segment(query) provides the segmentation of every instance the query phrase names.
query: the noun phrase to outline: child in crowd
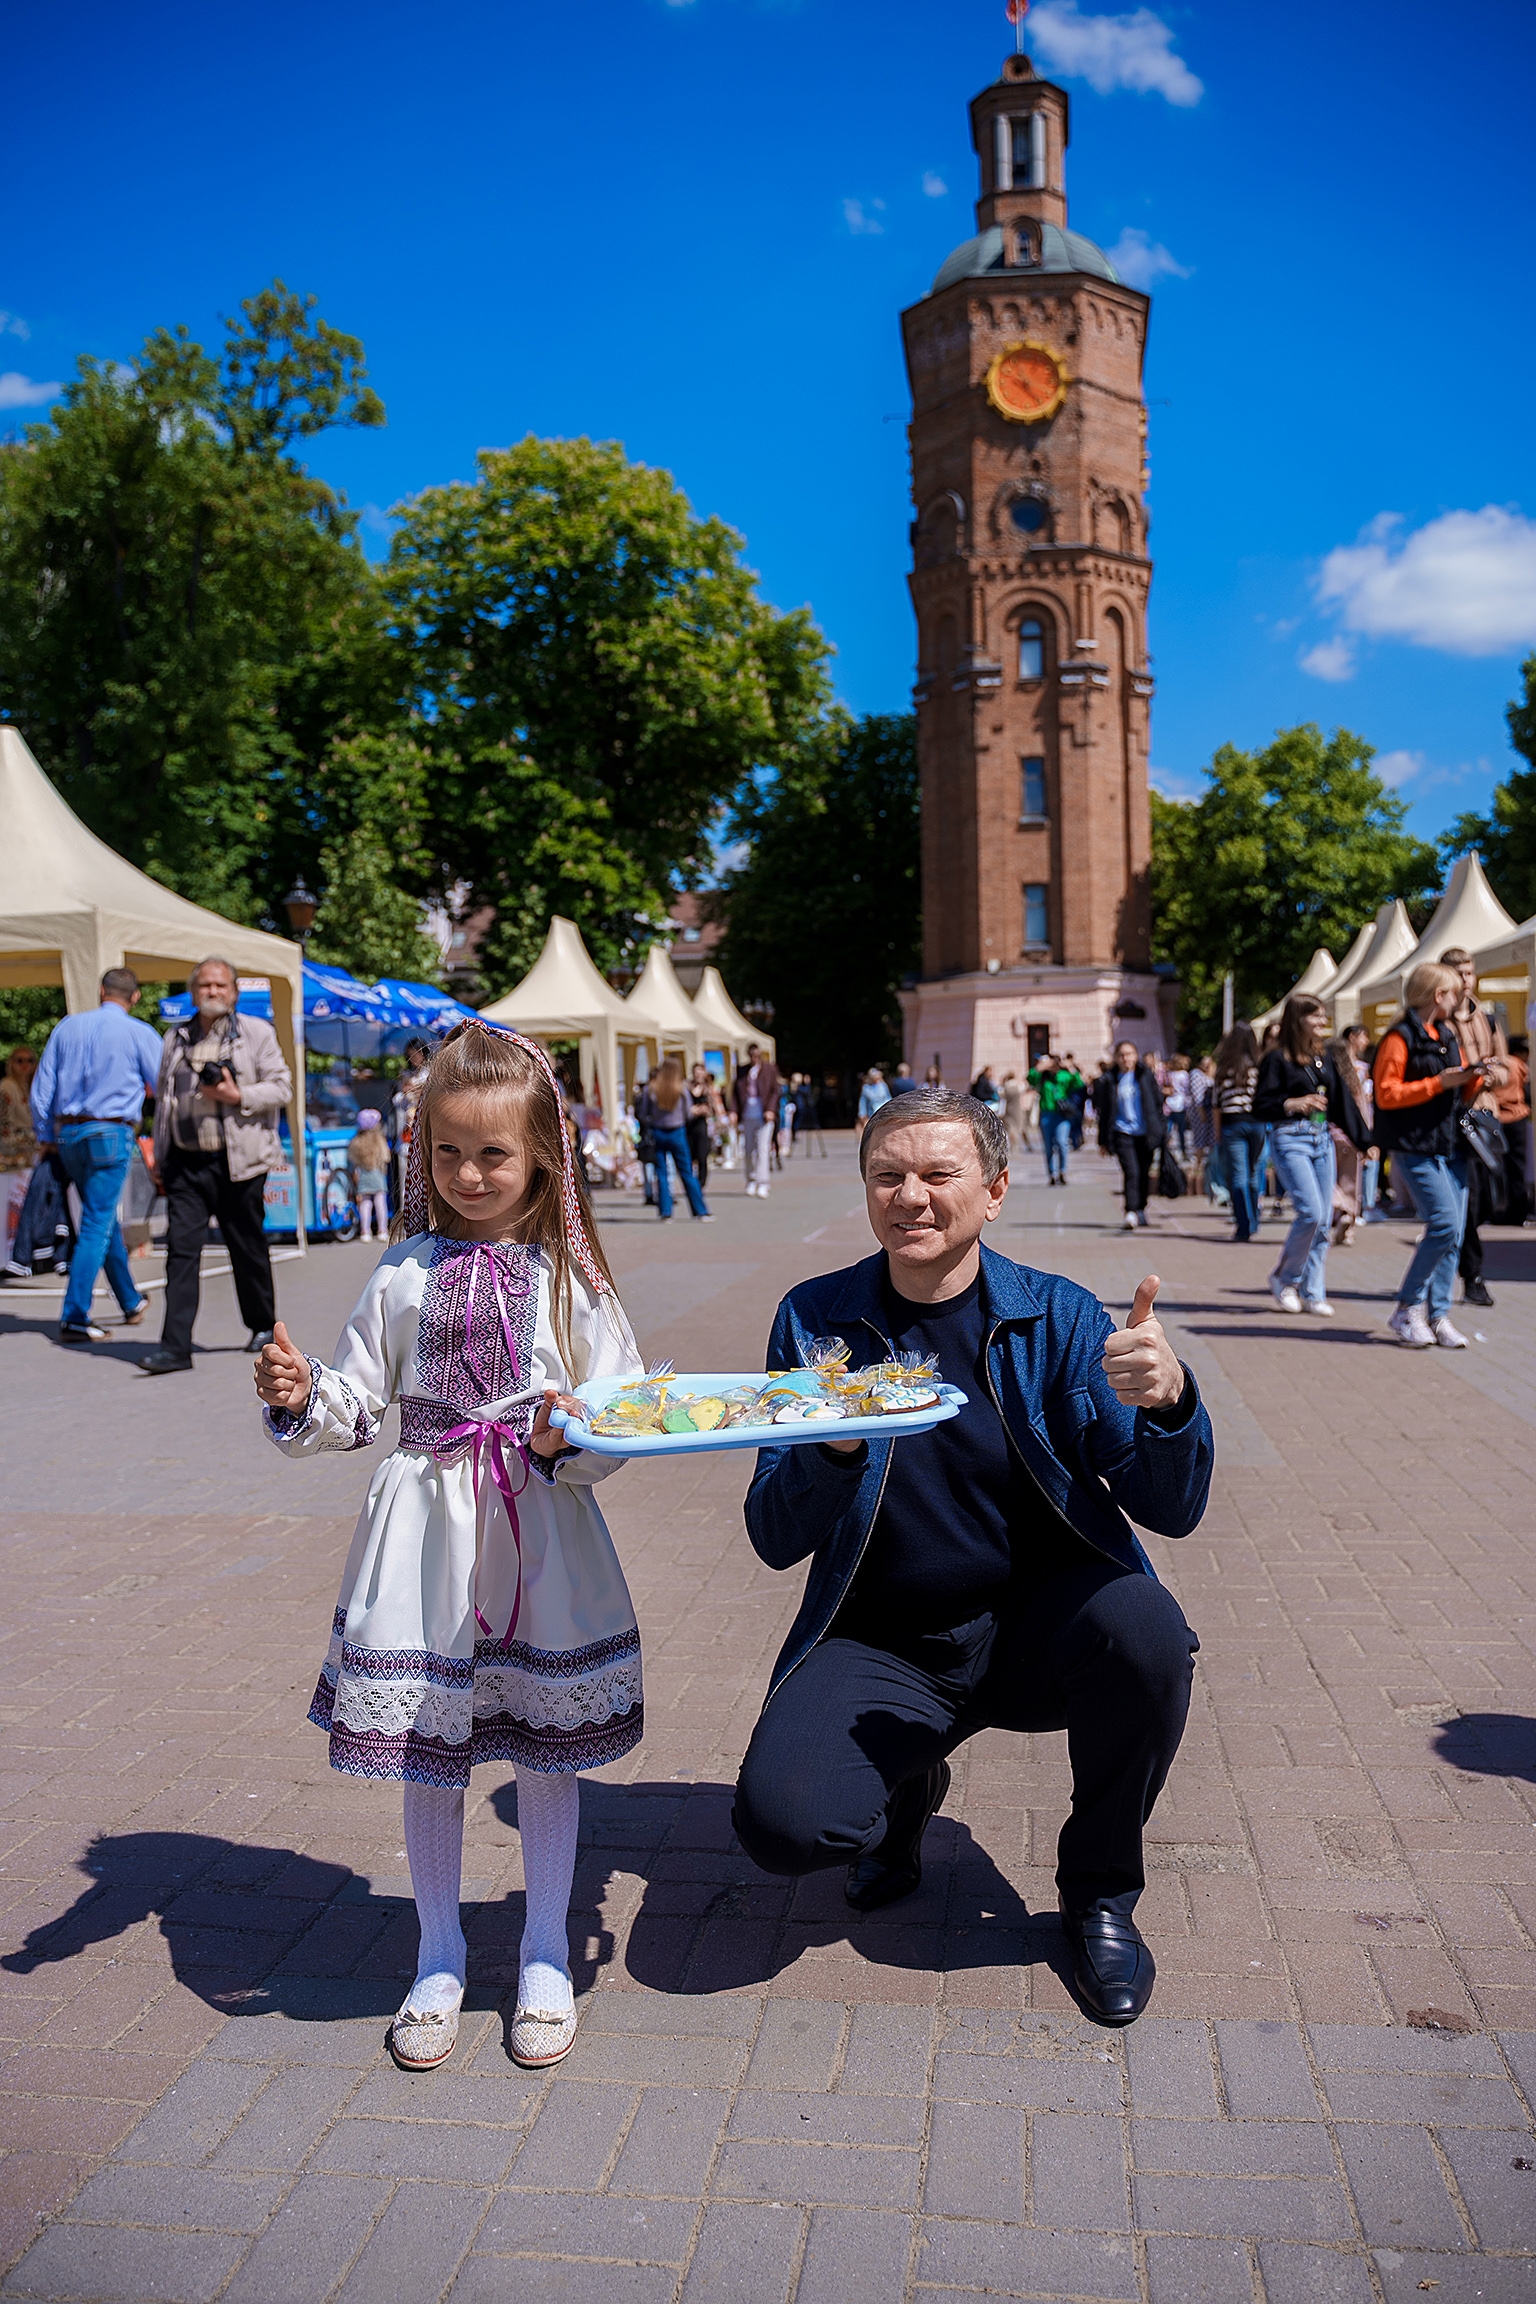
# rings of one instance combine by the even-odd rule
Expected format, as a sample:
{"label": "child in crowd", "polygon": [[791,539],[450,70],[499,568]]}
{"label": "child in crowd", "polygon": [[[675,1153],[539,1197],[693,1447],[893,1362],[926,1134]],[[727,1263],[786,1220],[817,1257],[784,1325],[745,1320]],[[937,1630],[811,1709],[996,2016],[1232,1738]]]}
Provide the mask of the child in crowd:
{"label": "child in crowd", "polygon": [[590,1488],[617,1460],[567,1448],[550,1415],[579,1380],[640,1373],[639,1354],[588,1213],[550,1064],[535,1043],[477,1020],[452,1031],[434,1055],[416,1112],[402,1215],[328,1366],[295,1350],[280,1323],[254,1371],[271,1438],[290,1457],[370,1446],[390,1400],[400,1401],[400,1446],[375,1472],[354,1538],[310,1719],[329,1731],[331,1766],[359,1777],[403,1780],[406,1847],[421,1928],[417,1977],[391,2027],[392,2054],[408,2070],[440,2065],[454,2047],[467,1970],[459,1908],[465,1792],[476,1762],[514,1764],[527,1903],[511,2055],[528,2068],[554,2064],[569,2052],[577,2031],[566,1931],[579,1819],[578,1773],[618,1759],[642,1737],[641,1659],[634,1611],[611,1538]]}
{"label": "child in crowd", "polygon": [[357,1113],[358,1131],[348,1145],[346,1157],[352,1173],[353,1193],[359,1211],[360,1237],[364,1240],[371,1238],[371,1223],[382,1243],[388,1232],[387,1192],[389,1148],[381,1126],[382,1115],[378,1109],[364,1108]]}

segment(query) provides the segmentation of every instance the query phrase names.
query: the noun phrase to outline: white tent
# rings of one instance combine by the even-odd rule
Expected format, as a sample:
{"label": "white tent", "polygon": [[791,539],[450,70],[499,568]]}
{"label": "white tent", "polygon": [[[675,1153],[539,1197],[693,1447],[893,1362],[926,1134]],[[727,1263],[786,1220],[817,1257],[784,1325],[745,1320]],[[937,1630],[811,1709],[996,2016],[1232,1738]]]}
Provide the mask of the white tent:
{"label": "white tent", "polygon": [[1260,1032],[1269,1024],[1280,1020],[1287,998],[1303,994],[1323,995],[1338,973],[1331,955],[1324,947],[1315,950],[1303,974],[1284,996],[1269,1009],[1250,1020],[1255,1031]]}
{"label": "white tent", "polygon": [[1533,997],[1536,992],[1536,914],[1491,944],[1473,948],[1478,971],[1478,994],[1486,1003],[1502,1003],[1508,1020],[1508,1028],[1511,1033],[1529,1031]]}
{"label": "white tent", "polygon": [[1325,995],[1332,1010],[1335,1034],[1341,1033],[1359,1021],[1359,986],[1387,972],[1415,948],[1416,938],[1402,900],[1393,898],[1381,906],[1373,920],[1360,933]]}
{"label": "white tent", "polygon": [[702,1027],[702,1044],[707,1048],[723,1048],[738,1063],[750,1045],[755,1044],[771,1057],[776,1057],[776,1043],[773,1035],[761,1027],[750,1023],[730,998],[717,968],[710,964],[703,971],[699,987],[693,998],[693,1007]]}
{"label": "white tent", "polygon": [[632,996],[628,1003],[604,980],[589,955],[575,922],[553,915],[539,960],[517,986],[480,1012],[490,1020],[510,1025],[530,1038],[547,1043],[573,1039],[580,1041],[584,1088],[589,1096],[594,1077],[599,1088],[605,1122],[612,1126],[624,1104],[620,1045],[646,1044],[654,1053],[661,1037],[658,1024]]}
{"label": "white tent", "polygon": [[1402,985],[1414,966],[1422,961],[1437,959],[1444,949],[1460,946],[1475,954],[1513,933],[1516,925],[1493,894],[1475,851],[1458,859],[1435,913],[1414,948],[1358,984],[1359,1016],[1376,1039],[1402,1008]]}
{"label": "white tent", "polygon": [[677,977],[667,945],[657,942],[650,946],[644,968],[624,1004],[626,1009],[649,1017],[659,1028],[662,1053],[677,1053],[689,1067],[699,1059],[703,1042],[703,1027],[696,1010]]}
{"label": "white tent", "polygon": [[48,780],[15,727],[0,724],[0,985],[62,985],[69,1012],[93,1009],[98,1003],[100,978],[109,967],[127,966],[144,980],[186,978],[201,959],[216,954],[229,960],[239,974],[266,978],[271,987],[274,1024],[295,1085],[289,1112],[296,1167],[303,1168],[304,1092],[302,952],[296,942],[237,925],[182,898],[143,873],[90,832]]}

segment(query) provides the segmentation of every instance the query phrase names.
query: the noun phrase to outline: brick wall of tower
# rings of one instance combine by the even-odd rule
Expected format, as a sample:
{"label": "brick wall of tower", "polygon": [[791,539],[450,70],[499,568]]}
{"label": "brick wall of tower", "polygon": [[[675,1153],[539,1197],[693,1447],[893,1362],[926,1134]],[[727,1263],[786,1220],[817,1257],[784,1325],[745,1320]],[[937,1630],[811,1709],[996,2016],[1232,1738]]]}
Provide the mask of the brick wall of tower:
{"label": "brick wall of tower", "polygon": [[[924,977],[1029,961],[1145,967],[1149,961],[1146,604],[1150,577],[1142,487],[1145,424],[1140,380],[1149,300],[1096,275],[1011,272],[959,280],[906,312],[903,322],[914,409],[910,434],[914,509],[912,593],[918,629],[917,713],[923,808]],[[1047,424],[1013,424],[989,404],[984,377],[995,352],[1027,336],[1057,351],[1072,379],[1063,408]],[[1049,888],[1049,951],[1025,947],[1024,890],[1031,883]],[[1032,614],[1043,625],[1044,677],[1036,683],[1019,678],[1018,624]],[[1023,758],[1045,760],[1047,821],[1021,823]],[[1008,507],[1018,493],[1033,493],[1049,507],[1049,524],[1032,539],[1014,525]]]}

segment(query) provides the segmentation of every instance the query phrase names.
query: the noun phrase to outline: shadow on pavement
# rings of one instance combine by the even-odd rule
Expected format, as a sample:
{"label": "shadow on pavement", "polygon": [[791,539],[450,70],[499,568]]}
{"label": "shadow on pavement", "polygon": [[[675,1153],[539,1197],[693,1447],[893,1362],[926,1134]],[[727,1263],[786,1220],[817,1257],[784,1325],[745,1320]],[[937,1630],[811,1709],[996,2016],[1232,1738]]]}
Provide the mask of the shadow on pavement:
{"label": "shadow on pavement", "polygon": [[[570,1930],[575,1988],[588,1992],[617,1960],[633,1981],[668,1994],[690,1995],[765,1984],[807,1953],[841,1945],[875,1966],[930,1973],[1047,1964],[1066,1979],[1070,1969],[1055,1913],[1033,1914],[964,1824],[940,1816],[926,1836],[924,1883],[917,1893],[869,1920],[852,1914],[843,1902],[841,1869],[798,1882],[768,1878],[740,1852],[730,1828],[731,1786],[715,1783],[608,1783],[587,1779]],[[178,1980],[223,2014],[282,2013],[312,2021],[392,2014],[414,1972],[419,1931],[406,1883],[380,1890],[348,1868],[286,1847],[233,1842],[213,1835],[156,1831],[99,1836],[81,1861],[86,1880],[71,1905],[0,1957],[4,1971],[27,1976],[156,1920]],[[463,1905],[472,2000],[515,1985],[525,1908],[521,1890]],[[496,1814],[508,1826],[516,1822],[516,1786],[509,1780],[490,1795]],[[621,1917],[631,1902],[621,1883],[639,1877],[640,1904],[626,1930]]]}
{"label": "shadow on pavement", "polygon": [[1494,1774],[1536,1783],[1536,1719],[1516,1714],[1472,1712],[1442,1724],[1433,1741],[1437,1755],[1464,1772]]}

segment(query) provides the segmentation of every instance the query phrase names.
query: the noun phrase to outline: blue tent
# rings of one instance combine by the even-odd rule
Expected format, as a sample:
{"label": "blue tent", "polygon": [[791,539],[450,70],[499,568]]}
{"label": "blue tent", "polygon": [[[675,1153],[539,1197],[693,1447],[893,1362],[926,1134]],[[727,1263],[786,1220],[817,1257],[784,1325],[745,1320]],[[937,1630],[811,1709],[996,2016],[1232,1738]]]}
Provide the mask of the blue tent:
{"label": "blue tent", "polygon": [[[455,1023],[475,1012],[436,987],[395,979],[383,979],[376,987],[367,986],[344,970],[326,963],[304,962],[304,1033],[307,1047],[358,1062],[402,1051],[413,1038],[440,1039]],[[240,990],[239,1011],[271,1020],[271,994],[264,985]],[[189,995],[182,994],[160,1002],[161,1017],[168,1022],[184,1021],[193,1012]]]}

